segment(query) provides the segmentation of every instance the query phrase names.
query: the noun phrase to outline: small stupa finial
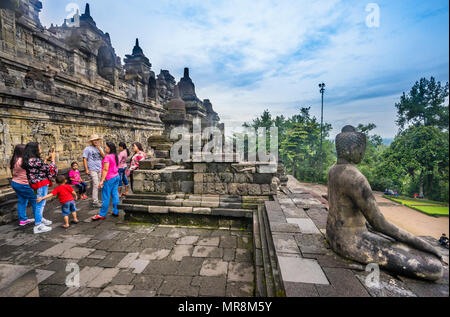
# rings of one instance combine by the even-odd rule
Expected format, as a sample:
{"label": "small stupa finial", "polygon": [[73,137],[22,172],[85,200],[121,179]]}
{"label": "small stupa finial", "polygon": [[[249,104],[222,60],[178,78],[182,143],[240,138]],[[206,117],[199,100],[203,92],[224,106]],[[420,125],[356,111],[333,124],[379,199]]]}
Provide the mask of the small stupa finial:
{"label": "small stupa finial", "polygon": [[85,16],[90,16],[90,7],[89,3],[86,3],[85,10],[85,14],[84,12]]}

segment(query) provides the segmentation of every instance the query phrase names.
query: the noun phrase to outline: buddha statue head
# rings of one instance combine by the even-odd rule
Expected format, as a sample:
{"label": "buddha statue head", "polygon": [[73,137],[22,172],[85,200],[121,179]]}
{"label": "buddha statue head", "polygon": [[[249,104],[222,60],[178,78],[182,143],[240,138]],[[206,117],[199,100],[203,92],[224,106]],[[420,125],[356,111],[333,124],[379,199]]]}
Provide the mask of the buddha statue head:
{"label": "buddha statue head", "polygon": [[361,162],[364,157],[366,149],[366,135],[363,133],[355,131],[357,130],[352,126],[348,125],[343,128],[341,133],[337,135],[335,141],[338,160],[338,164],[346,164],[350,163],[357,164]]}

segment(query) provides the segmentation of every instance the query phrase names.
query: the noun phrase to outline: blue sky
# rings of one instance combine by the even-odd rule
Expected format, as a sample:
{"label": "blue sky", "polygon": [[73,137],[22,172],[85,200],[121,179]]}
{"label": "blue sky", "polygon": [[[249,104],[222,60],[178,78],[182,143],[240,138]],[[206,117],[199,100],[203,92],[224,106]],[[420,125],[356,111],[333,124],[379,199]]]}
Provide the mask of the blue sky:
{"label": "blue sky", "polygon": [[[325,82],[327,87],[325,98],[325,121],[333,125],[332,137],[346,124],[373,123],[377,125],[376,133],[389,139],[397,133],[395,105],[403,91],[408,91],[417,79],[433,76],[443,82],[449,81],[449,5],[447,0],[417,1],[381,1],[323,0],[319,1],[279,0],[216,0],[212,1],[198,0],[90,0],[91,13],[99,28],[109,33],[117,55],[123,57],[131,52],[135,38],[139,37],[141,46],[153,65],[153,70],[168,69],[178,80],[182,75],[184,67],[189,66],[200,99],[209,98],[227,127],[239,126],[268,109],[275,115],[289,116],[296,113],[301,106],[311,106],[313,114],[320,118],[320,97],[318,83]],[[66,10],[66,4],[77,3],[84,12],[85,1],[43,0],[43,9],[40,16],[43,24],[48,27],[52,23],[60,25],[69,14]],[[370,28],[366,25],[366,5],[373,1],[380,7],[380,27]]]}

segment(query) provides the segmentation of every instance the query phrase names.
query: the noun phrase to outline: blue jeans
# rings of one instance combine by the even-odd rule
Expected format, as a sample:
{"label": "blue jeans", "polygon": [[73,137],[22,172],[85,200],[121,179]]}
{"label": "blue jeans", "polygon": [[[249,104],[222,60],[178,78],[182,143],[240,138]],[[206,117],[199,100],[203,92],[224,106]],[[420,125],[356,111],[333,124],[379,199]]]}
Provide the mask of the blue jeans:
{"label": "blue jeans", "polygon": [[77,210],[75,205],[75,201],[68,201],[70,202],[66,202],[63,206],[62,204],[62,212],[63,216],[68,216],[72,213],[76,212]]}
{"label": "blue jeans", "polygon": [[34,214],[36,214],[36,200],[37,196],[34,193],[33,189],[28,185],[19,184],[15,182],[11,182],[11,187],[15,190],[18,200],[18,205],[17,203],[19,221],[27,221],[28,219],[26,213],[26,209],[29,201],[30,203]]}
{"label": "blue jeans", "polygon": [[78,184],[72,185],[78,188],[79,194],[80,196],[86,193],[87,189],[87,184],[84,182]]}
{"label": "blue jeans", "polygon": [[127,168],[122,168],[118,169],[119,176],[120,178],[119,183],[119,187],[122,187],[123,185],[128,186],[129,184],[127,177],[125,173],[125,172]]}
{"label": "blue jeans", "polygon": [[[36,226],[40,225],[43,217],[43,214],[44,208],[46,204],[46,200],[43,200],[39,203],[37,203],[36,213],[35,214],[35,224]],[[48,193],[48,185],[47,185],[37,189],[37,197],[43,197],[47,195]]]}
{"label": "blue jeans", "polygon": [[104,218],[107,214],[109,207],[111,197],[112,195],[113,213],[114,214],[118,215],[119,211],[117,207],[119,203],[119,197],[118,190],[120,177],[118,176],[117,176],[113,178],[105,181],[103,186],[102,193],[102,207],[99,215]]}

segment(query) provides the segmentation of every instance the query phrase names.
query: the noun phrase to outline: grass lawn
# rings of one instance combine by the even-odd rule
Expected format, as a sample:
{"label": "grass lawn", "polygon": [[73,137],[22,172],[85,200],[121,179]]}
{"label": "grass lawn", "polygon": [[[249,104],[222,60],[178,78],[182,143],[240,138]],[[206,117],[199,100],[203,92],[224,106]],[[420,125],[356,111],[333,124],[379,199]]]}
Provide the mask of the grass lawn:
{"label": "grass lawn", "polygon": [[424,213],[433,216],[449,216],[449,206],[444,203],[426,200],[409,199],[402,197],[400,199],[391,197],[391,196],[384,195],[383,197],[391,200],[401,204],[410,208]]}
{"label": "grass lawn", "polygon": [[437,207],[431,206],[407,206],[409,207],[428,214],[432,215],[445,216],[449,216],[449,207],[435,206]]}

